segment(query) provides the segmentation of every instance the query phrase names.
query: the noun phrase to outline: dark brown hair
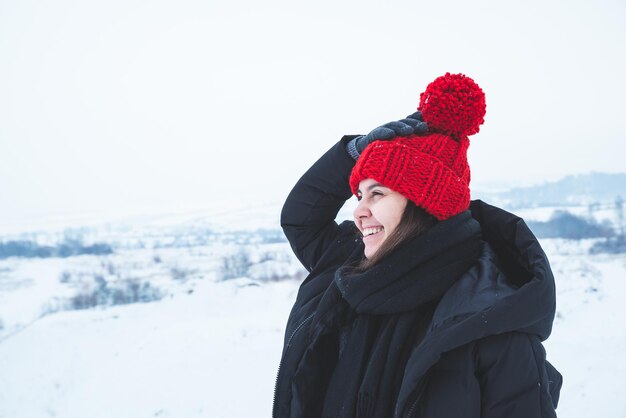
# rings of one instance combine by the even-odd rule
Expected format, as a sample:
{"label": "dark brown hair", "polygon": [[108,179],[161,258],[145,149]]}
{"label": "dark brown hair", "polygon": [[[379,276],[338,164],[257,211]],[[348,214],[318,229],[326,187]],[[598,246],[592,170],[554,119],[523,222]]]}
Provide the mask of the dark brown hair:
{"label": "dark brown hair", "polygon": [[360,261],[350,270],[348,274],[354,274],[361,273],[369,269],[378,263],[384,258],[394,251],[395,248],[407,241],[420,235],[429,229],[438,222],[436,218],[410,200],[408,200],[400,221],[398,225],[389,237],[387,237],[375,253],[369,258],[364,258]]}

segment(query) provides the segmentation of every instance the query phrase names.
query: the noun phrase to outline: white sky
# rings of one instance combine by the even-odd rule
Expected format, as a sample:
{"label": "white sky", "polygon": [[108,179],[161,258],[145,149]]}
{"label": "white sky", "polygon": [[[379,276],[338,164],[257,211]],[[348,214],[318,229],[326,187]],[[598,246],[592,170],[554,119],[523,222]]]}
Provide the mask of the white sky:
{"label": "white sky", "polygon": [[401,118],[415,111],[420,93],[431,80],[447,71],[465,73],[475,79],[487,93],[487,122],[473,139],[469,155],[474,183],[554,180],[569,174],[596,171],[626,171],[625,152],[624,98],[626,94],[626,4],[622,1],[403,1],[281,1],[107,0],[0,0],[0,224],[26,224],[42,217],[97,212],[103,215],[177,210],[283,199],[299,176],[345,133],[364,133],[387,121]]}

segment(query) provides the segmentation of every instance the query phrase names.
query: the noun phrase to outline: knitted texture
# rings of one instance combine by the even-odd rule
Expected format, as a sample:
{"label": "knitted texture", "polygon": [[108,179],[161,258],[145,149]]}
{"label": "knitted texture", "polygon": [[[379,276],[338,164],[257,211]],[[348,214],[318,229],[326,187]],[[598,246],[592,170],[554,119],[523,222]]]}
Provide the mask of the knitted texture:
{"label": "knitted texture", "polygon": [[361,180],[370,178],[401,194],[440,220],[445,220],[468,209],[470,201],[470,169],[467,161],[468,135],[478,132],[480,124],[484,122],[485,106],[484,93],[472,79],[461,74],[453,75],[447,74],[434,80],[421,95],[420,106],[424,119],[428,123],[429,133],[424,136],[412,135],[405,137],[397,137],[392,140],[372,142],[361,154],[350,176],[350,187],[355,196]]}
{"label": "knitted texture", "polygon": [[420,101],[418,109],[422,112],[423,119],[428,125],[430,132],[437,132],[457,138],[474,134],[479,132],[479,126],[483,123],[486,109],[485,95],[481,88],[470,78],[462,74],[453,74],[447,73],[443,76],[439,77],[429,84],[424,92],[420,94]]}

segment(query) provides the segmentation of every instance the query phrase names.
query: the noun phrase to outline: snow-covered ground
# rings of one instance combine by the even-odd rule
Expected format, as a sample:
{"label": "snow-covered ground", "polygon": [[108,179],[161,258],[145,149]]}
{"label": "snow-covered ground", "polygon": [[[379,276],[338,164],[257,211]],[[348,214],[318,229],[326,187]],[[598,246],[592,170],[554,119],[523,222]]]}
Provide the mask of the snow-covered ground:
{"label": "snow-covered ground", "polygon": [[196,288],[196,292],[157,303],[128,305],[101,310],[63,312],[43,318],[0,344],[0,418],[68,417],[134,417],[249,417],[270,415],[274,378],[280,354],[283,328],[296,287],[292,281],[276,282],[262,287],[243,279],[221,283],[205,282]]}
{"label": "snow-covered ground", "polygon": [[626,418],[626,399],[624,393],[626,386],[626,310],[626,255],[587,255],[588,243],[562,240],[543,240],[543,246],[550,259],[557,285],[557,313],[551,337],[545,342],[548,358],[563,375],[564,380],[558,412],[561,417],[607,417]]}
{"label": "snow-covered ground", "polygon": [[[276,371],[282,346],[284,327],[300,280],[254,280],[248,277],[223,281],[223,260],[243,248],[251,265],[248,276],[271,278],[277,268],[297,277],[302,271],[285,242],[237,244],[234,236],[220,235],[225,240],[194,246],[163,246],[151,248],[126,235],[114,255],[42,259],[8,259],[0,261],[0,418],[79,417],[225,417],[270,417]],[[626,255],[588,255],[592,240],[575,241],[554,239],[542,241],[557,279],[557,313],[553,333],[545,344],[549,359],[565,377],[558,412],[561,417],[585,417],[626,418],[626,399],[622,396],[626,374],[626,302]],[[160,301],[111,306],[104,304],[91,309],[67,310],[67,301],[78,292],[93,292],[95,275],[112,287],[132,277],[150,283],[162,292]],[[340,217],[349,218],[349,204]],[[163,245],[167,237],[157,239]]]}

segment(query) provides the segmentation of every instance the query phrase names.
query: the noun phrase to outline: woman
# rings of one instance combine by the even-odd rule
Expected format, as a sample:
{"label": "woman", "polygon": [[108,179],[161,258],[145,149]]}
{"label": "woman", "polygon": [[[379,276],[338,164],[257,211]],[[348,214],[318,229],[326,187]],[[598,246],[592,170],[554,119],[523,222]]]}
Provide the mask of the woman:
{"label": "woman", "polygon": [[[281,224],[294,252],[310,273],[302,284],[288,321],[283,352],[277,379],[273,417],[508,417],[554,417],[562,377],[546,360],[542,342],[549,336],[555,311],[554,281],[547,259],[535,237],[520,218],[480,201],[469,202],[470,173],[467,158],[468,136],[478,132],[485,112],[484,92],[467,76],[449,73],[433,81],[421,95],[418,112],[401,121],[389,123],[364,136],[345,136],[305,173],[288,196],[281,215]],[[360,200],[351,220],[338,225],[333,219],[352,193]]]}

